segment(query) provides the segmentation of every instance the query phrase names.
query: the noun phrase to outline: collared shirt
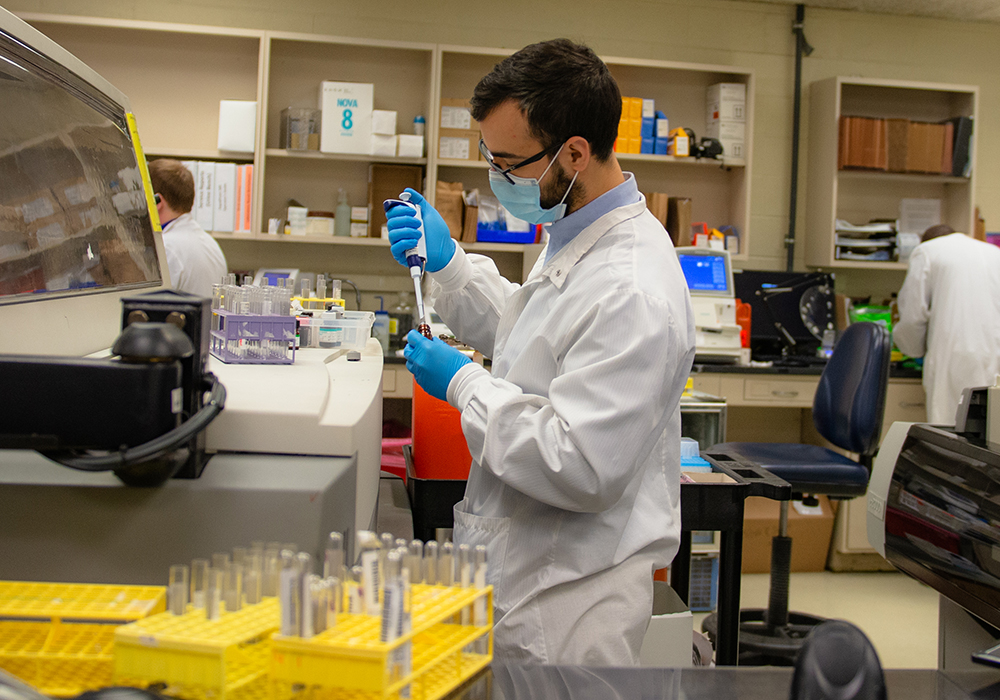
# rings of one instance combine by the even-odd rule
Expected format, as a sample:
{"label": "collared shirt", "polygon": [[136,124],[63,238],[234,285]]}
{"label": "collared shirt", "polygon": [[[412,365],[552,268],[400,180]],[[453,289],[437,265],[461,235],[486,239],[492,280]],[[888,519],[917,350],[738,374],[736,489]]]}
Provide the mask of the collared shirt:
{"label": "collared shirt", "polygon": [[613,666],[634,664],[648,620],[652,593],[648,572],[670,563],[679,542],[680,399],[694,356],[694,322],[686,283],[669,237],[639,196],[640,201],[610,210],[576,235],[549,264],[539,259],[522,286],[502,278],[491,258],[457,251],[446,267],[431,275],[434,307],[460,339],[492,358],[492,373],[473,362],[460,369],[448,386],[448,401],[461,411],[462,428],[473,460],[463,502],[455,506],[455,542],[487,546],[490,583],[496,585],[495,658]]}
{"label": "collared shirt", "polygon": [[212,294],[212,285],[220,282],[227,271],[227,264],[223,253],[217,242],[203,230],[190,213],[185,213],[164,225],[162,237],[172,288],[210,298]]}
{"label": "collared shirt", "polygon": [[603,215],[617,208],[639,201],[640,196],[633,173],[624,172],[625,181],[601,195],[578,210],[546,226],[548,238],[545,261],[547,263],[574,238]]}

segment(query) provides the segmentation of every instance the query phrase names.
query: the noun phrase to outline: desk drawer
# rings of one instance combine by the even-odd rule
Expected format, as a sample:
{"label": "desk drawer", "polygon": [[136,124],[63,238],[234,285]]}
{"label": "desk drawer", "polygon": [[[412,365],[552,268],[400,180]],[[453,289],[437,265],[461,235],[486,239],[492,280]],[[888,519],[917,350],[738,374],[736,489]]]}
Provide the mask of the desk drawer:
{"label": "desk drawer", "polygon": [[744,388],[743,399],[748,402],[793,407],[808,407],[812,406],[815,391],[818,384],[818,378],[748,378],[744,382]]}

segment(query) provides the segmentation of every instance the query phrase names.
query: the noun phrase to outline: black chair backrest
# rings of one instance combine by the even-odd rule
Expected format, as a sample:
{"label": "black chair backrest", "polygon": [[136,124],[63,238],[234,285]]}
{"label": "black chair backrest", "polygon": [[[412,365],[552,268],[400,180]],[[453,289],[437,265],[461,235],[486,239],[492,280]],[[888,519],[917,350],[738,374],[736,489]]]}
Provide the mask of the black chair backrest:
{"label": "black chair backrest", "polygon": [[870,457],[877,449],[881,433],[888,379],[892,337],[884,326],[868,322],[859,322],[849,326],[838,341],[833,353],[822,374],[813,402],[813,419],[818,432],[833,444],[843,449],[860,454],[864,458]]}

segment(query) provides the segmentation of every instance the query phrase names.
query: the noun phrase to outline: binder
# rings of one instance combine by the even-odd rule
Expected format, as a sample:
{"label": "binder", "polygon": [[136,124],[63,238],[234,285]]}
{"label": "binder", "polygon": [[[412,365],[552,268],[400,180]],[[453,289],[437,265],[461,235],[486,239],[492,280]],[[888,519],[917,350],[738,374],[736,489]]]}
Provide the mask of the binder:
{"label": "binder", "polygon": [[213,231],[220,232],[233,232],[235,227],[235,215],[236,163],[215,163],[215,196],[213,204]]}
{"label": "binder", "polygon": [[214,230],[215,171],[216,163],[207,161],[199,161],[198,165],[196,193],[196,207],[193,211],[194,217],[199,225],[206,231]]}
{"label": "binder", "polygon": [[951,175],[967,177],[971,166],[970,151],[973,123],[970,117],[961,116],[946,120],[954,125],[954,137],[952,167]]}

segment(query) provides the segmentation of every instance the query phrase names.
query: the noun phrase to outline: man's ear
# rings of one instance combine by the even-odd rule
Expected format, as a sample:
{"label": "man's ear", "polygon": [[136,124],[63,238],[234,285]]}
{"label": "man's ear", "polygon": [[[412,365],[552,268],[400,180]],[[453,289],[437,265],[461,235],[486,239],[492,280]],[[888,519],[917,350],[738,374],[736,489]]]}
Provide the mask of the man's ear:
{"label": "man's ear", "polygon": [[574,136],[567,141],[563,152],[568,153],[570,160],[570,169],[577,171],[582,171],[586,169],[592,157],[592,154],[589,142],[585,138],[578,136]]}

